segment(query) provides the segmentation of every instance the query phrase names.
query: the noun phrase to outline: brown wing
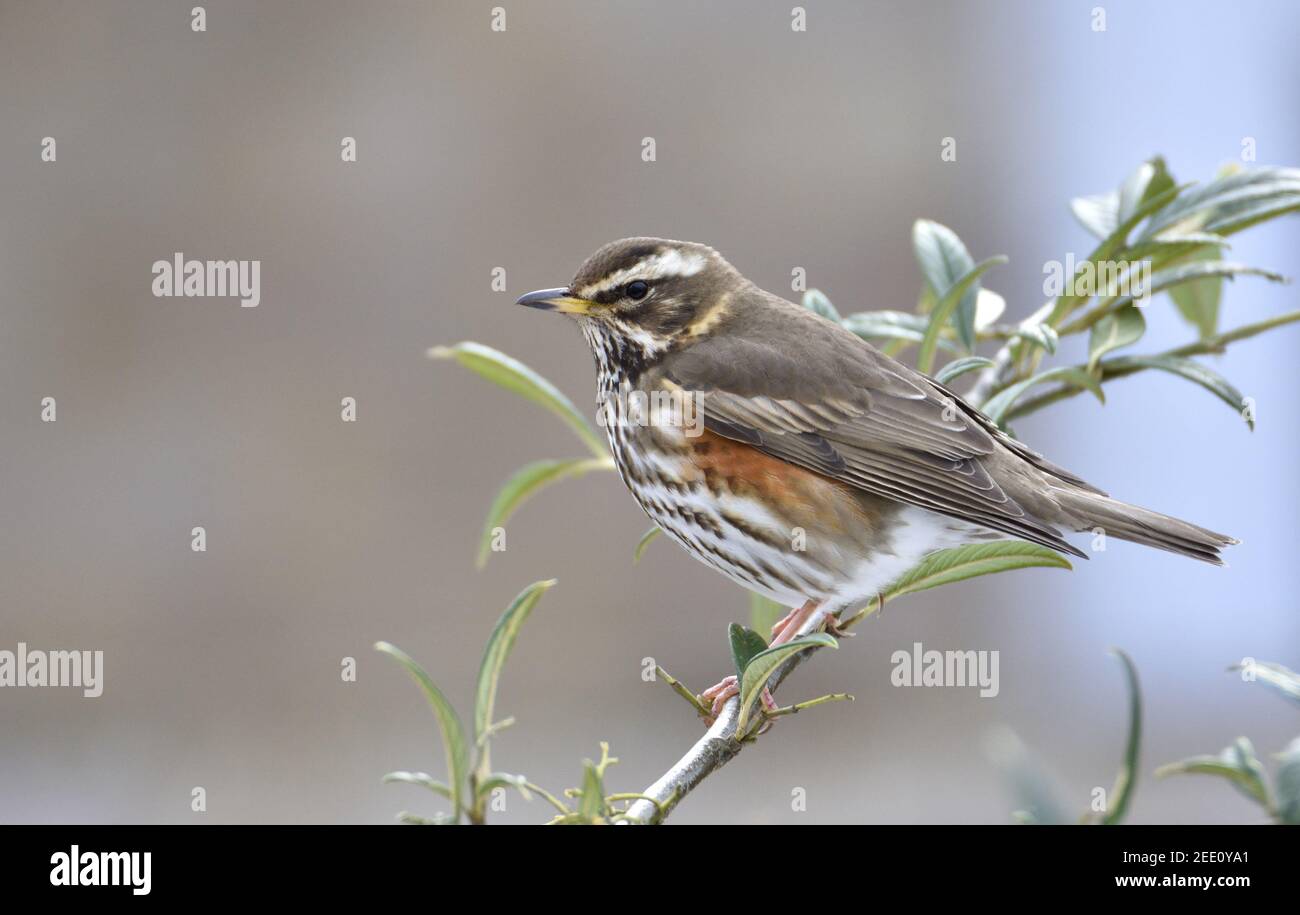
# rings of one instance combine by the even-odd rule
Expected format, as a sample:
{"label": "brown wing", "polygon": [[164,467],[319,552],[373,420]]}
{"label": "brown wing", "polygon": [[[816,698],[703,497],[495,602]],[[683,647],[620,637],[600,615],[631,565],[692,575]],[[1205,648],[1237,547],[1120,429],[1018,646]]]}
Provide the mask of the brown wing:
{"label": "brown wing", "polygon": [[937,383],[884,355],[849,332],[779,299],[742,312],[727,329],[666,357],[660,368],[669,380],[698,395],[706,428],[782,459],[872,492],[1076,555],[1083,555],[1022,503],[1052,475],[1067,485],[1093,489],[1002,434],[990,421]]}

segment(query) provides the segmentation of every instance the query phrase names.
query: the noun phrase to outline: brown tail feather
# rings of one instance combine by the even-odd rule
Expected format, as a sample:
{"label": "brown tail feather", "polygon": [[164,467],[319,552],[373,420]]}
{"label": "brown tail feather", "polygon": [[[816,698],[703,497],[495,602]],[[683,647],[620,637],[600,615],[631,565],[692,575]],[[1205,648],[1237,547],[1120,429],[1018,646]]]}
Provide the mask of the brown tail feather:
{"label": "brown tail feather", "polygon": [[1222,548],[1240,542],[1233,538],[1172,517],[1089,492],[1073,490],[1059,490],[1058,501],[1068,516],[1065,522],[1079,532],[1101,528],[1106,535],[1173,552],[1218,565],[1224,565],[1219,553]]}

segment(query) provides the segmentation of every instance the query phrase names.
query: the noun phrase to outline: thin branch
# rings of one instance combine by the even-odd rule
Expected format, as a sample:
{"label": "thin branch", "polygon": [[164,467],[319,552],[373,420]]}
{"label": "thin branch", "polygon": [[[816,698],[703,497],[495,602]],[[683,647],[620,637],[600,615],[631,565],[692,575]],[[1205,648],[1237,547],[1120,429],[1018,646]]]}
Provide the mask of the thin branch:
{"label": "thin branch", "polygon": [[[631,804],[624,814],[630,821],[642,824],[659,824],[673,811],[678,803],[707,777],[733,759],[753,739],[737,739],[735,732],[739,708],[739,697],[733,697],[725,705],[715,722],[697,742],[662,776],[641,793],[645,796]],[[778,669],[769,685],[772,694],[791,672],[818,649],[814,647],[795,655]]]}
{"label": "thin branch", "polygon": [[[1164,356],[1186,357],[1196,355],[1223,353],[1230,343],[1251,337],[1283,325],[1300,321],[1300,311],[1293,311],[1196,341],[1160,354]],[[1027,415],[1059,401],[1073,397],[1082,392],[1083,388],[1068,386],[1059,386],[1019,402],[1007,412],[1007,421]],[[1146,370],[1147,366],[1121,362],[1117,364],[1104,361],[1099,364],[1102,383],[1134,374]]]}
{"label": "thin branch", "polygon": [[817,698],[774,709],[766,712],[767,718],[773,718],[796,714],[807,709],[831,702],[842,701],[854,701],[854,696],[846,693],[835,693],[825,695]]}
{"label": "thin branch", "polygon": [[693,708],[700,717],[707,718],[710,714],[710,708],[699,700],[697,696],[678,680],[672,676],[660,666],[656,664],[657,677],[665,682]]}
{"label": "thin branch", "polygon": [[[683,798],[711,774],[719,769],[741,752],[743,748],[755,742],[752,724],[750,733],[737,738],[736,729],[739,707],[739,697],[733,697],[725,705],[715,722],[697,742],[661,777],[642,792],[643,798],[632,803],[624,813],[629,821],[641,824],[656,824],[662,822]],[[774,694],[789,674],[819,649],[815,646],[793,656],[779,667],[769,679],[769,691]],[[878,598],[864,610],[839,623],[837,627],[841,632],[882,608],[884,602]],[[776,711],[783,716],[816,705],[846,697],[842,694],[832,694]],[[814,616],[799,630],[798,635],[805,635],[820,628],[827,617]]]}

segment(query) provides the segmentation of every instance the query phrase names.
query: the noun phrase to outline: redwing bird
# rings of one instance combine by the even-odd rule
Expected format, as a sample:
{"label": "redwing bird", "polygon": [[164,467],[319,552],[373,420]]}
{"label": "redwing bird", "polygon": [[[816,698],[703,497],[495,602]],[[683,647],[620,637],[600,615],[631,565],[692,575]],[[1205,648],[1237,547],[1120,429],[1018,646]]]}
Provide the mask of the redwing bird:
{"label": "redwing bird", "polygon": [[[652,520],[690,553],[744,587],[796,608],[774,628],[772,644],[782,643],[846,609],[862,605],[935,550],[973,542],[1015,537],[1086,559],[1056,528],[1105,534],[1221,565],[1219,550],[1237,540],[1180,520],[1115,500],[1002,432],[993,422],[937,381],[896,361],[837,324],[757,287],[707,245],[654,238],[628,238],[604,245],[583,264],[569,286],[528,293],[518,303],[575,317],[596,359],[599,400],[610,447],[623,481]],[[704,694],[719,707],[736,689],[731,678]],[[645,409],[675,398],[677,410]],[[670,421],[692,416],[703,422]]]}

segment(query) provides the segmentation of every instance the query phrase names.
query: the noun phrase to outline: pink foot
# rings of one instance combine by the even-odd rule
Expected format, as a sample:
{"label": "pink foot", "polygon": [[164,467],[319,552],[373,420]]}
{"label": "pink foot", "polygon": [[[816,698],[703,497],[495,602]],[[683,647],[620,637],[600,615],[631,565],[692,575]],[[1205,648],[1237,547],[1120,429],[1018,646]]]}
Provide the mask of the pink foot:
{"label": "pink foot", "polygon": [[773,626],[772,633],[771,646],[782,644],[795,638],[799,630],[816,612],[819,605],[817,601],[810,600],[800,607],[793,609]]}
{"label": "pink foot", "polygon": [[[728,701],[732,698],[739,695],[738,681],[736,675],[731,675],[701,693],[699,697],[702,701],[711,703],[710,713],[706,721],[711,726],[716,720]],[[777,708],[775,701],[765,686],[762,695],[761,700],[765,708],[772,710]]]}

